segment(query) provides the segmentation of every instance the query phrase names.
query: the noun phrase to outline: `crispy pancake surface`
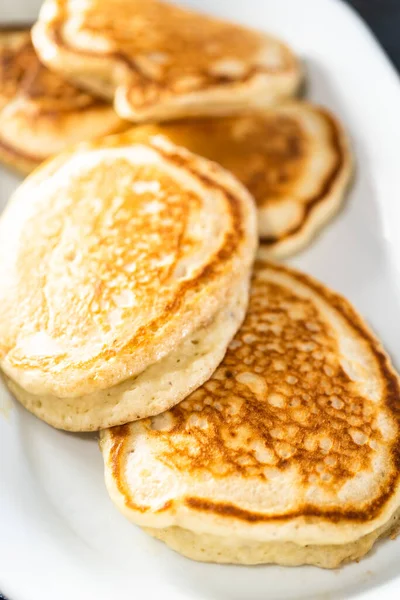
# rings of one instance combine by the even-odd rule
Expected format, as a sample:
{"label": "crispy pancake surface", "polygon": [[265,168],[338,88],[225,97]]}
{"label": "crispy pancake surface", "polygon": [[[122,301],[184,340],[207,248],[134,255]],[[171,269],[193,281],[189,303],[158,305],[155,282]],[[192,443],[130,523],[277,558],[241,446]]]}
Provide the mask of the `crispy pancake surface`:
{"label": "crispy pancake surface", "polygon": [[300,81],[300,69],[297,59],[285,45],[267,35],[155,0],[90,0],[84,3],[77,3],[70,0],[47,0],[44,4],[33,32],[35,46],[43,61],[66,76],[109,98],[115,97],[115,109],[122,117],[133,121],[160,120],[189,116],[227,114],[241,110],[248,105],[271,101],[294,93]]}
{"label": "crispy pancake surface", "polygon": [[268,247],[271,257],[279,258],[296,252],[309,242],[319,228],[328,221],[341,206],[352,171],[352,161],[346,134],[337,119],[327,110],[307,102],[296,101],[236,116],[214,119],[208,118],[177,121],[160,125],[149,125],[138,128],[137,135],[163,134],[175,143],[217,162],[229,170],[249,189],[257,204],[260,237]]}
{"label": "crispy pancake surface", "polygon": [[399,503],[399,380],[381,346],[348,302],[312,279],[288,268],[268,263],[261,253],[256,263],[248,312],[243,325],[231,343],[223,361],[208,381],[173,409],[156,417],[108,430],[101,435],[108,490],[115,503],[126,516],[183,553],[196,559],[226,562],[299,564],[306,563],[335,566],[344,560],[357,557],[367,552],[375,540],[393,526]]}
{"label": "crispy pancake surface", "polygon": [[30,39],[30,30],[28,26],[22,30],[8,28],[0,32],[0,159],[23,173],[28,173],[46,158],[63,150],[69,145],[82,141],[114,133],[126,128],[126,123],[118,117],[110,105],[80,90],[46,68],[38,59]]}
{"label": "crispy pancake surface", "polygon": [[[136,376],[168,355],[196,331],[212,326],[230,298],[237,297],[241,289],[241,313],[234,317],[235,327],[223,333],[225,349],[240,323],[247,299],[246,289],[256,245],[256,216],[251,196],[230,174],[217,165],[162,140],[133,145],[128,135],[120,134],[101,141],[84,144],[56,157],[35,171],[17,190],[0,221],[0,262],[2,318],[0,326],[1,366],[7,375],[30,394],[70,399],[77,398],[109,388]],[[114,421],[125,422],[120,414]]]}

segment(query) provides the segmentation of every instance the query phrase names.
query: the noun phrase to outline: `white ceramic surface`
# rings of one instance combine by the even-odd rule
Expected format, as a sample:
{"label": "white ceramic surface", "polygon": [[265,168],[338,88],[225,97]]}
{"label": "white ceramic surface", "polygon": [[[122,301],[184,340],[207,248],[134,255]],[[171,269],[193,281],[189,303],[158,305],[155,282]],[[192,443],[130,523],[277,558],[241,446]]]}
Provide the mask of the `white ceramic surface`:
{"label": "white ceramic surface", "polygon": [[[94,436],[62,433],[52,429],[29,414],[14,402],[2,386],[0,392],[0,590],[12,600],[143,600],[159,598],[166,600],[330,600],[354,598],[389,600],[400,596],[400,540],[382,542],[365,560],[332,572],[309,567],[289,569],[268,566],[251,568],[198,564],[182,558],[129,523],[113,507],[104,487],[101,456]],[[348,7],[336,0],[188,0],[187,4],[276,33],[285,38],[303,58],[307,72],[309,97],[333,109],[349,127],[358,163],[356,180],[346,207],[310,248],[289,262],[316,276],[347,296],[363,314],[383,340],[395,363],[400,368],[400,238],[397,231],[400,211],[399,193],[400,87],[394,70],[366,27]],[[0,6],[0,19],[27,19],[35,16],[38,1],[6,0]],[[2,207],[19,180],[1,169],[0,176],[0,196]]]}

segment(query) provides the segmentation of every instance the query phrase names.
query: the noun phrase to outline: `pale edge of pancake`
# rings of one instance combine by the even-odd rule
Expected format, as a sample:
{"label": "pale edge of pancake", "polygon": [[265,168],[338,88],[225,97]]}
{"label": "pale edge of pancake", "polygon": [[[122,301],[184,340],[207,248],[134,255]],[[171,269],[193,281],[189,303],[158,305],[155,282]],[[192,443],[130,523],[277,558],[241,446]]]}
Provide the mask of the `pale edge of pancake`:
{"label": "pale edge of pancake", "polygon": [[272,564],[287,566],[314,565],[322,568],[333,569],[337,568],[346,562],[357,561],[367,554],[379,539],[387,537],[395,538],[400,528],[400,510],[397,510],[386,524],[353,542],[334,545],[317,545],[313,544],[302,546],[292,542],[262,542],[237,538],[230,536],[225,537],[206,534],[197,534],[191,531],[176,526],[162,529],[142,528],[149,534],[167,544],[170,548],[183,555],[196,561],[243,565]]}
{"label": "pale edge of pancake", "polygon": [[[354,172],[354,161],[351,149],[349,137],[340,122],[330,113],[326,112],[335,130],[341,161],[338,171],[330,183],[327,193],[311,208],[302,225],[296,233],[290,234],[282,239],[267,245],[262,244],[262,256],[267,259],[283,259],[300,251],[310,244],[320,231],[336,214],[340,209],[345,199],[347,190],[352,180]],[[261,243],[263,239],[263,217],[262,209],[258,209],[259,229]]]}
{"label": "pale edge of pancake", "polygon": [[[244,82],[238,80],[222,86],[217,83],[202,91],[193,91],[175,94],[166,100],[136,109],[130,99],[131,89],[130,78],[126,72],[126,68],[119,58],[111,54],[95,55],[78,48],[68,48],[57,40],[55,34],[55,25],[58,6],[53,2],[47,2],[43,7],[38,20],[32,31],[33,42],[43,62],[61,73],[67,78],[108,99],[114,98],[114,107],[121,118],[136,122],[154,120],[159,121],[188,116],[223,115],[237,113],[250,106],[261,106],[295,94],[302,79],[302,69],[300,63],[288,47],[279,41],[281,49],[290,59],[291,65],[287,72],[279,73],[257,72]],[[272,40],[275,44],[277,40],[265,35],[265,46]],[[253,62],[257,62],[256,55]]]}

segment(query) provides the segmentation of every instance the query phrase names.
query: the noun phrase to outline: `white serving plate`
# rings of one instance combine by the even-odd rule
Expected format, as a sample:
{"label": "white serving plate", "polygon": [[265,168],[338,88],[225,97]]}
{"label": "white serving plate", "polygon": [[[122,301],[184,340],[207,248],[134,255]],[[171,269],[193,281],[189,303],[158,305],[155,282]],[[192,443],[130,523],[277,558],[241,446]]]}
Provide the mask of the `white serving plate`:
{"label": "white serving plate", "polygon": [[[50,428],[22,409],[1,386],[0,391],[0,590],[13,600],[121,600],[162,598],[166,600],[328,600],[356,598],[388,600],[400,596],[400,540],[383,542],[364,560],[336,571],[326,571],[311,567],[294,568],[221,566],[195,563],[179,556],[124,519],[111,504],[104,486],[102,459],[94,436],[63,433]],[[342,118],[350,130],[357,159],[358,173],[348,203],[342,212],[309,249],[289,262],[316,276],[347,296],[367,319],[383,340],[395,363],[400,368],[400,298],[397,284],[400,280],[399,190],[400,88],[396,73],[364,24],[352,10],[337,0],[188,0],[186,4],[282,35],[304,59],[309,81],[308,91],[310,98],[328,106]],[[38,0],[13,0],[0,8],[0,18],[25,20],[35,16]],[[3,206],[19,180],[1,170],[0,175],[0,198]]]}

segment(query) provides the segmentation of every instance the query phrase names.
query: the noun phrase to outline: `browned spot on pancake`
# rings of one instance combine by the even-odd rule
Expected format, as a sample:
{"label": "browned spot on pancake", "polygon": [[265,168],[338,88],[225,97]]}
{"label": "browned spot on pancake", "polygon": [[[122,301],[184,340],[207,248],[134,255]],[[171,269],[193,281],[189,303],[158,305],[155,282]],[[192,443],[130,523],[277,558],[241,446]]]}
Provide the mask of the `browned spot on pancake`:
{"label": "browned spot on pancake", "polygon": [[[157,132],[164,134],[176,144],[183,146],[195,153],[217,162],[230,171],[246,186],[260,207],[268,205],[272,199],[276,202],[279,197],[290,195],[299,177],[303,173],[304,163],[308,157],[308,139],[297,118],[284,114],[278,115],[273,112],[267,113],[253,113],[246,115],[225,118],[207,119],[209,118],[183,120],[157,126]],[[149,134],[153,130],[148,128]]]}
{"label": "browned spot on pancake", "polygon": [[[294,510],[271,516],[243,509],[233,504],[213,501],[207,498],[189,497],[181,499],[188,507],[251,522],[282,521],[300,516],[363,522],[377,517],[393,494],[398,482],[400,463],[400,394],[399,381],[380,345],[348,303],[310,278],[285,268],[259,261],[256,265],[248,314],[242,327],[231,344],[223,361],[210,380],[168,412],[171,417],[167,431],[155,429],[146,421],[146,436],[157,439],[157,458],[169,467],[201,479],[206,474],[215,479],[223,479],[237,474],[242,478],[268,480],[275,472],[293,468],[300,474],[305,489],[316,485],[335,494],[361,471],[372,471],[376,445],[386,445],[390,455],[385,474],[377,483],[376,494],[357,508],[338,503],[326,507],[308,501]],[[283,285],[264,280],[261,273],[265,267],[294,277],[328,302],[357,333],[368,347],[375,360],[382,389],[381,401],[377,404],[360,393],[339,362],[340,352],[333,331],[317,310],[315,303],[294,293]],[[390,441],[382,439],[377,415],[386,409],[393,420],[394,434]],[[120,482],[120,490],[130,502],[129,490],[123,487],[123,463],[118,463],[115,473]],[[132,439],[127,429],[121,439],[122,444],[130,444]]]}
{"label": "browned spot on pancake", "polygon": [[[60,149],[79,137],[77,120],[81,118],[84,132],[89,130],[87,124],[93,118],[93,137],[101,134],[116,133],[127,128],[125,123],[117,118],[109,104],[83,91],[67,82],[56,73],[49,70],[39,61],[30,39],[30,25],[22,28],[9,27],[0,27],[0,109],[8,112],[2,113],[3,125],[11,121],[10,132],[18,125],[23,132],[21,141],[16,133],[7,135],[6,127],[0,133],[0,151],[2,161],[24,173],[28,173],[51,154],[46,142],[55,142],[56,148]],[[43,138],[44,142],[37,154],[25,150],[26,145],[24,134],[33,139]]]}
{"label": "browned spot on pancake", "polygon": [[35,113],[43,116],[56,118],[60,112],[78,112],[96,106],[107,106],[106,103],[81,90],[67,82],[57,74],[51,71],[41,64],[30,40],[30,30],[12,30],[3,33],[5,41],[8,36],[17,33],[20,37],[20,42],[2,46],[0,37],[0,94],[10,101],[17,95],[33,102],[35,106]]}
{"label": "browned spot on pancake", "polygon": [[[52,21],[50,33],[57,45],[77,55],[114,58],[123,63],[129,68],[131,77],[129,98],[134,105],[141,108],[164,100],[179,93],[198,91],[216,86],[246,82],[260,73],[281,74],[293,70],[295,60],[288,50],[281,50],[277,65],[273,59],[269,65],[256,60],[256,56],[265,43],[265,36],[257,32],[162,2],[142,0],[131,2],[129,12],[123,0],[112,0],[107,3],[95,3],[84,11],[84,19],[79,31],[91,35],[99,35],[111,43],[110,51],[76,48],[66,38],[63,30],[70,17],[67,0],[58,0],[59,16]],[[223,66],[212,70],[211,64],[226,60],[240,64],[237,72],[224,71]]]}
{"label": "browned spot on pancake", "polygon": [[19,89],[27,70],[31,69],[34,64],[37,60],[33,51],[30,40],[30,28],[27,26],[18,27],[11,25],[9,26],[0,26],[0,109],[13,98]]}
{"label": "browned spot on pancake", "polygon": [[26,99],[34,103],[35,109],[35,114],[39,114],[48,118],[52,117],[57,119],[61,113],[71,112],[75,113],[97,107],[108,107],[106,103],[83,91],[67,82],[41,64],[37,58],[36,63],[32,64],[30,69],[21,83],[21,88],[20,93]]}
{"label": "browned spot on pancake", "polygon": [[[29,25],[18,27],[10,25],[0,27],[0,108],[17,98],[30,103],[25,106],[24,115],[26,122],[35,121],[38,117],[58,121],[61,114],[72,113],[103,107],[108,110],[108,104],[77,88],[64,80],[57,74],[46,68],[39,60],[31,42]],[[43,158],[43,154],[40,158],[12,146],[4,140],[0,140],[0,144],[4,152],[8,155],[18,157],[31,163],[39,163]]]}
{"label": "browned spot on pancake", "polygon": [[281,514],[267,515],[238,508],[237,506],[228,503],[218,502],[214,502],[204,499],[193,497],[185,498],[185,504],[189,507],[204,512],[210,512],[222,516],[232,517],[249,523],[264,522],[283,522],[298,517],[321,517],[332,522],[341,522],[345,519],[352,522],[365,522],[376,517],[379,513],[386,499],[390,497],[392,493],[391,489],[388,489],[388,493],[372,502],[365,508],[358,510],[339,509],[335,510],[325,509],[309,504],[304,504],[294,511]]}

